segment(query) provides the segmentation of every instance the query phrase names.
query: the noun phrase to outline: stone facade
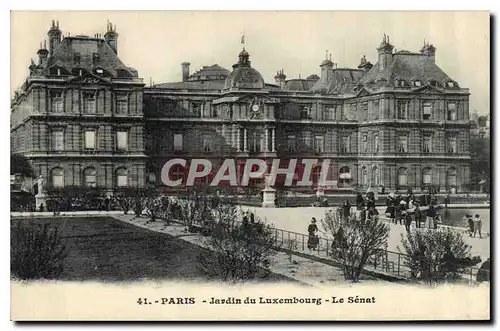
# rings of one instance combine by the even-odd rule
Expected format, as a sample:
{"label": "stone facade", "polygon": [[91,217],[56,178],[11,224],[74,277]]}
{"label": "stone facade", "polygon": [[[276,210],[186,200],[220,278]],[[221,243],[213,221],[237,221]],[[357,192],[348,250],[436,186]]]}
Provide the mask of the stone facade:
{"label": "stone facade", "polygon": [[[379,60],[374,66],[363,57],[357,69],[339,69],[331,59],[324,60],[320,66],[320,75],[311,75],[305,79],[287,80],[283,70],[277,72],[275,85],[265,83],[260,73],[251,66],[249,53],[243,49],[231,71],[216,65],[206,67],[190,75],[188,62],[182,64],[183,81],[145,87],[134,69],[123,65],[117,56],[116,41],[118,35],[111,25],[104,38],[68,37],[50,43],[56,48],[50,53],[41,46],[39,63],[30,65],[31,73],[13,101],[11,112],[11,151],[26,155],[33,164],[36,174],[52,178],[53,173],[62,170],[65,186],[91,184],[111,189],[121,186],[165,188],[161,181],[161,170],[166,161],[173,158],[211,158],[214,163],[214,173],[226,158],[236,158],[242,163],[248,158],[283,159],[283,167],[292,158],[318,158],[317,166],[327,159],[330,163],[329,179],[338,182],[329,190],[343,192],[373,187],[404,191],[410,187],[417,192],[432,185],[441,192],[464,189],[469,183],[470,174],[469,125],[469,93],[439,69],[435,62],[435,48],[427,43],[418,54],[406,51],[392,52],[393,46],[384,38],[379,48]],[[318,181],[314,169],[312,187],[298,187],[293,190],[314,191]],[[177,176],[186,176],[186,169],[173,169]],[[89,139],[96,142],[93,149],[86,145]],[[57,25],[51,28],[52,39]],[[244,171],[240,163],[238,173]],[[264,185],[261,180],[254,185]]]}

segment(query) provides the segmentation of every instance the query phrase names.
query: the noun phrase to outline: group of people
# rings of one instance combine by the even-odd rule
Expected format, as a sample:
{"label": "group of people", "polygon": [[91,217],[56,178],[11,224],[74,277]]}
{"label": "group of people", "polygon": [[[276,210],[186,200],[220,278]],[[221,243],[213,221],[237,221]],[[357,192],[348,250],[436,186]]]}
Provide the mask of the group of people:
{"label": "group of people", "polygon": [[475,214],[474,217],[471,214],[467,213],[465,217],[467,224],[469,235],[469,237],[476,237],[476,234],[479,234],[479,238],[482,239],[481,228],[482,230],[482,221],[479,214]]}

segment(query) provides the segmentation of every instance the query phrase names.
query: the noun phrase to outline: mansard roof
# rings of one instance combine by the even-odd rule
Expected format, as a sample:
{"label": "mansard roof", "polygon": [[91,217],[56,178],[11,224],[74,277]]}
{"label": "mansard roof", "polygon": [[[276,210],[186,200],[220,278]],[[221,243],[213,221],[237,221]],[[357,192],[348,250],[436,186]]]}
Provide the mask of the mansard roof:
{"label": "mansard roof", "polygon": [[384,80],[390,85],[392,85],[392,81],[397,78],[408,81],[413,80],[420,80],[423,82],[434,80],[439,82],[452,81],[450,77],[436,65],[435,60],[423,54],[404,51],[393,53],[392,60],[387,67],[380,71],[380,63],[375,64],[361,80],[360,83],[365,84],[373,83]]}
{"label": "mansard roof", "polygon": [[85,36],[78,36],[74,37],[66,37],[62,40],[60,45],[55,50],[53,55],[48,58],[47,64],[43,67],[45,75],[49,73],[50,68],[57,67],[63,68],[69,72],[74,68],[86,69],[90,72],[97,68],[103,69],[111,75],[115,77],[119,75],[123,76],[138,77],[137,71],[134,68],[128,67],[120,60],[115,52],[105,40],[100,38],[93,38]]}

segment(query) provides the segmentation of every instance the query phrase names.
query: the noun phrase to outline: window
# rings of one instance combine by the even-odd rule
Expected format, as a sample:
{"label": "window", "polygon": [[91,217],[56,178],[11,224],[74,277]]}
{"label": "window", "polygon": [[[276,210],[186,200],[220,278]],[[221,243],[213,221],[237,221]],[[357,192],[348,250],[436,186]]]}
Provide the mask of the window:
{"label": "window", "polygon": [[448,83],[447,81],[447,87],[450,88],[454,88],[455,86],[454,82],[453,81],[449,81]]}
{"label": "window", "polygon": [[294,135],[290,135],[287,137],[288,143],[288,152],[296,152],[296,137]]}
{"label": "window", "polygon": [[432,181],[432,172],[430,168],[424,168],[422,172],[422,184],[425,185],[430,185]]}
{"label": "window", "polygon": [[198,102],[197,103],[193,102],[192,104],[193,114],[198,117],[200,117],[202,112],[202,104]]}
{"label": "window", "polygon": [[379,100],[375,100],[373,103],[373,119],[375,120],[379,119],[380,105],[380,104]]}
{"label": "window", "polygon": [[339,187],[346,187],[350,186],[351,176],[350,170],[349,167],[345,166],[344,166],[339,169],[339,178],[338,183]]}
{"label": "window", "polygon": [[454,102],[449,102],[447,106],[447,120],[456,120],[457,110],[457,104]]}
{"label": "window", "polygon": [[457,153],[457,139],[456,135],[449,135],[447,140],[448,140],[447,148],[447,152],[450,153]]}
{"label": "window", "polygon": [[127,114],[128,110],[128,100],[126,95],[118,95],[116,99],[116,113],[121,114]]}
{"label": "window", "polygon": [[367,111],[368,109],[368,102],[363,102],[362,106],[363,108],[363,110]]}
{"label": "window", "polygon": [[252,130],[249,132],[250,136],[250,152],[260,152],[261,148],[259,147],[261,147],[260,142],[261,144],[261,136],[259,131],[257,130]]}
{"label": "window", "polygon": [[424,120],[428,120],[431,119],[432,113],[432,103],[430,102],[423,102],[422,106],[423,112],[423,118]]}
{"label": "window", "polygon": [[84,177],[85,186],[88,187],[96,187],[97,185],[97,181],[96,170],[93,168],[86,168],[83,173]]}
{"label": "window", "polygon": [[93,53],[93,64],[95,65],[99,64],[100,60],[100,57],[98,53]]}
{"label": "window", "polygon": [[300,112],[300,119],[310,119],[310,109],[308,105],[301,105],[299,106]]}
{"label": "window", "polygon": [[63,103],[62,92],[58,91],[52,91],[51,94],[51,104],[52,112],[56,113],[60,113],[63,112]]}
{"label": "window", "polygon": [[96,70],[96,74],[101,75],[104,73],[104,70],[99,68],[97,69]]}
{"label": "window", "polygon": [[403,187],[408,185],[407,176],[408,176],[406,168],[402,168],[398,169],[398,186]]}
{"label": "window", "polygon": [[85,133],[85,149],[94,149],[96,148],[95,133],[96,133],[95,130],[86,130]]}
{"label": "window", "polygon": [[239,151],[245,151],[245,129],[241,128],[239,130]]}
{"label": "window", "polygon": [[96,111],[96,103],[95,92],[86,92],[83,94],[84,104],[84,112],[87,113],[95,113]]}
{"label": "window", "polygon": [[52,131],[52,150],[57,151],[63,151],[64,149],[64,131],[62,130],[56,130]]}
{"label": "window", "polygon": [[116,186],[119,187],[127,187],[128,185],[128,173],[127,169],[123,168],[120,168],[116,170]]}
{"label": "window", "polygon": [[212,146],[211,137],[209,136],[203,136],[202,139],[203,152],[212,152]]}
{"label": "window", "polygon": [[174,133],[173,137],[174,139],[174,151],[182,151],[183,149],[183,135],[180,133]]}
{"label": "window", "polygon": [[397,119],[406,119],[407,117],[408,102],[404,100],[398,100],[397,103]]}
{"label": "window", "polygon": [[321,173],[322,169],[321,166],[317,166],[312,169],[311,176],[312,177],[311,179],[314,184],[316,184],[320,181],[321,177]]}
{"label": "window", "polygon": [[150,171],[148,175],[148,182],[151,184],[155,184],[157,180],[156,175],[157,174],[153,171]]}
{"label": "window", "polygon": [[64,174],[62,169],[60,168],[55,168],[51,171],[51,175],[52,185],[54,188],[60,188],[64,186]]}
{"label": "window", "polygon": [[326,107],[325,114],[326,120],[334,120],[336,119],[335,114],[335,107],[328,107],[327,109]]}
{"label": "window", "polygon": [[[218,112],[217,107],[212,107],[211,109],[212,115],[211,113],[211,117],[215,117],[214,118],[218,117]],[[231,116],[230,116],[231,118],[233,117]]]}
{"label": "window", "polygon": [[378,167],[374,166],[372,169],[372,182],[374,186],[378,186],[380,182],[380,178],[379,171]]}
{"label": "window", "polygon": [[423,140],[423,153],[431,153],[432,149],[432,139],[431,135],[424,135]]}
{"label": "window", "polygon": [[446,181],[448,186],[451,187],[455,186],[457,185],[456,170],[455,168],[450,168],[447,172]]}
{"label": "window", "polygon": [[368,151],[368,138],[367,134],[364,134],[362,140],[363,138],[363,153],[367,153]]}
{"label": "window", "polygon": [[378,153],[379,151],[379,137],[378,133],[375,133],[374,136],[374,153]]}
{"label": "window", "polygon": [[346,135],[345,134],[342,138],[341,145],[341,153],[349,153],[350,151],[350,136]]}
{"label": "window", "polygon": [[430,82],[429,80],[429,85],[433,87],[438,87],[439,85],[437,81],[433,80],[431,80]]}
{"label": "window", "polygon": [[408,149],[408,143],[407,136],[405,135],[400,135],[399,137],[398,152],[401,153],[407,153]]}
{"label": "window", "polygon": [[273,146],[274,146],[273,142],[274,136],[273,131],[274,133],[274,129],[266,129],[268,130],[268,134],[267,145],[268,143],[267,150],[269,151],[273,151]]}
{"label": "window", "polygon": [[315,151],[318,153],[323,153],[324,151],[324,137],[320,136],[316,136],[315,139]]}
{"label": "window", "polygon": [[117,131],[117,149],[120,150],[127,150],[128,148],[128,132],[126,131]]}
{"label": "window", "polygon": [[303,131],[302,136],[304,145],[308,147],[312,147],[312,135],[310,131]]}
{"label": "window", "polygon": [[421,81],[420,80],[416,80],[415,79],[414,84],[416,87],[420,87],[421,85]]}

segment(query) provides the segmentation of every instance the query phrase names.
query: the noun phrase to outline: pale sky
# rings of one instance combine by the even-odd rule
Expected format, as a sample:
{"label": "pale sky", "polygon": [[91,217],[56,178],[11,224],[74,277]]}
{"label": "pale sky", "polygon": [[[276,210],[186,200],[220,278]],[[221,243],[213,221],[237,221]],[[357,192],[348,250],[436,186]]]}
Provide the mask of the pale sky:
{"label": "pale sky", "polygon": [[263,76],[267,83],[274,83],[274,76],[279,69],[284,69],[287,79],[319,73],[319,65],[325,57],[326,49],[332,54],[332,59],[340,67],[357,67],[363,54],[374,64],[377,60],[376,48],[380,43],[384,33],[390,36],[390,40],[397,50],[419,51],[425,39],[437,47],[436,58],[437,65],[462,86],[470,89],[470,110],[485,114],[489,112],[490,98],[490,24],[488,12],[379,12],[303,11],[169,11],[114,12],[110,11],[90,12],[11,12],[11,93],[22,84],[28,74],[30,58],[37,60],[37,52],[40,42],[47,38],[47,32],[53,19],[58,20],[64,36],[81,34],[92,36],[96,33],[104,34],[107,19],[117,26],[118,38],[118,55],[124,63],[137,69],[140,77],[149,85],[150,76],[155,83],[181,81],[181,61],[191,62],[191,73],[205,65],[218,64],[230,70],[242,46],[240,42],[243,33],[252,64]]}

